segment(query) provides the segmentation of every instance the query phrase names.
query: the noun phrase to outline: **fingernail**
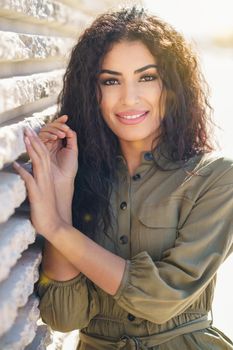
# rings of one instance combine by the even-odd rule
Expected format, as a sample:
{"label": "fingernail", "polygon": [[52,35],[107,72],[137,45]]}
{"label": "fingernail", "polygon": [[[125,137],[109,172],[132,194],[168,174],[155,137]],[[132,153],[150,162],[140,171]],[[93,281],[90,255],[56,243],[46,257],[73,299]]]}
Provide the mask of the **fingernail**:
{"label": "fingernail", "polygon": [[25,143],[29,145],[30,145],[30,141],[28,137],[26,135],[25,138]]}
{"label": "fingernail", "polygon": [[28,127],[27,126],[24,130],[26,134],[31,135],[32,135],[31,129]]}

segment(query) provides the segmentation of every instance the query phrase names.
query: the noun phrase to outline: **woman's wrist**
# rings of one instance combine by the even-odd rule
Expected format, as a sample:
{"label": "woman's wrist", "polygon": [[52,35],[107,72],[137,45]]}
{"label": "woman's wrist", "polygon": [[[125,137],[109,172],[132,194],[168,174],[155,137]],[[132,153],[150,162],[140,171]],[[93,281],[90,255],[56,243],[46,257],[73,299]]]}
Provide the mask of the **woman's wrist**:
{"label": "woman's wrist", "polygon": [[69,224],[72,224],[72,205],[73,191],[66,190],[68,191],[59,191],[55,192],[56,195],[57,209],[59,213],[59,214],[64,221]]}
{"label": "woman's wrist", "polygon": [[57,202],[58,204],[66,202],[67,203],[72,203],[72,200],[74,192],[74,183],[54,182],[54,186],[56,197]]}
{"label": "woman's wrist", "polygon": [[55,189],[59,191],[60,193],[60,190],[64,191],[64,192],[68,190],[68,191],[73,192],[74,190],[74,179],[69,179],[68,181],[66,180],[60,180],[54,179],[54,183]]}

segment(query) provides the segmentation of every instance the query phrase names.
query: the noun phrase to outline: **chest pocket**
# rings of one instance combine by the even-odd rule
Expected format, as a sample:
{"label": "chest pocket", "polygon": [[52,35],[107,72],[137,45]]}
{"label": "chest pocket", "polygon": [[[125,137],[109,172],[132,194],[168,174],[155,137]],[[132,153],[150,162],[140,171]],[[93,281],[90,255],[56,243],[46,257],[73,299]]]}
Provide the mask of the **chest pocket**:
{"label": "chest pocket", "polygon": [[170,248],[174,246],[176,238],[177,238],[179,221],[181,208],[183,200],[183,197],[173,197],[158,204],[144,203],[142,207],[139,211],[138,217],[139,221],[139,240],[140,250],[146,250],[151,256],[154,260],[158,260],[162,258],[163,252]]}

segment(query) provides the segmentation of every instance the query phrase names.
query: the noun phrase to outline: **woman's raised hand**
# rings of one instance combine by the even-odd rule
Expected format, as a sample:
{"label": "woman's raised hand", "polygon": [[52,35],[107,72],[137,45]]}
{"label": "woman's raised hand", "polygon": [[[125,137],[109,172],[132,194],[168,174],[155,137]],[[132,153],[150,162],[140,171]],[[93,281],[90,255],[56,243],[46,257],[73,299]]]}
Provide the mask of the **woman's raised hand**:
{"label": "woman's raised hand", "polygon": [[14,163],[14,167],[24,181],[27,189],[28,197],[30,204],[32,223],[36,230],[38,232],[47,238],[56,233],[57,229],[63,222],[59,214],[57,207],[56,197],[54,183],[54,175],[52,169],[52,165],[49,152],[46,147],[34,131],[27,129],[25,132],[25,143],[27,152],[31,160],[33,169],[33,175],[32,175],[17,163]]}
{"label": "woman's raised hand", "polygon": [[[72,182],[76,175],[78,168],[78,156],[77,137],[75,132],[68,127],[65,123],[69,116],[64,115],[51,122],[46,125],[40,129],[39,136],[40,139],[44,144],[49,152],[51,160],[51,165],[55,183],[59,183]],[[64,146],[62,140],[66,138],[66,146]]]}

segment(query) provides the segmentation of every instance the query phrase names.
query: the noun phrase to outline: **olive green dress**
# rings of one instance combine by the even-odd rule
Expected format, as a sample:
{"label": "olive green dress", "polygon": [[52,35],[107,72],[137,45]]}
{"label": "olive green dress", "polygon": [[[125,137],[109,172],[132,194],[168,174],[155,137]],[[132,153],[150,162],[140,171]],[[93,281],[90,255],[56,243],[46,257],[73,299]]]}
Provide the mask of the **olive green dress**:
{"label": "olive green dress", "polygon": [[[79,350],[143,349],[160,350],[208,350],[233,349],[233,344],[226,336],[214,327],[207,316],[211,309],[217,269],[232,251],[233,243],[233,161],[216,155],[196,156],[188,161],[184,169],[177,163],[171,162],[158,151],[154,154],[143,151],[141,163],[133,177],[129,175],[123,156],[117,156],[119,181],[115,184],[111,199],[114,215],[113,228],[104,234],[100,224],[96,240],[103,247],[127,260],[125,271],[119,288],[114,296],[108,295],[81,273],[74,279],[62,282],[50,280],[42,272],[38,288],[40,299],[40,308],[42,319],[54,329],[65,332],[80,328]],[[154,158],[167,171],[163,171],[153,162]]]}

